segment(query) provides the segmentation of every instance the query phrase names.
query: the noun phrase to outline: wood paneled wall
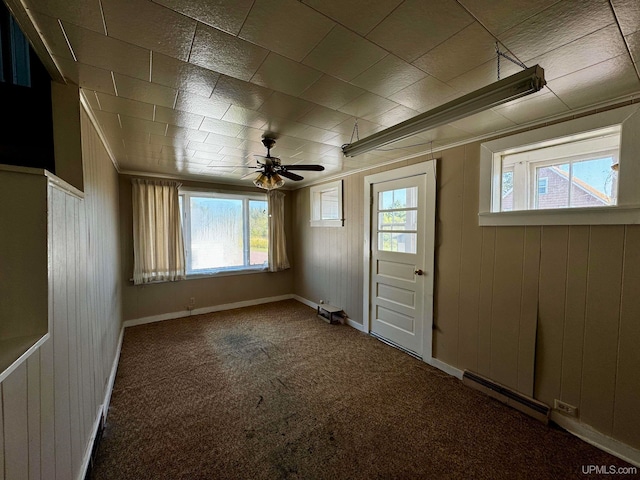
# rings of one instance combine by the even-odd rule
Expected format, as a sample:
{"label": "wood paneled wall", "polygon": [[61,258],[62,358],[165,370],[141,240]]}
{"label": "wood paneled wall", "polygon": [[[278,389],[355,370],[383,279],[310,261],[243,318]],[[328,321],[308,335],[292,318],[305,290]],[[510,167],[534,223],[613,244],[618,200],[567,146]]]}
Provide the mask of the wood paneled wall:
{"label": "wood paneled wall", "polygon": [[0,452],[0,479],[77,479],[81,473],[83,459],[90,445],[91,432],[98,417],[116,352],[121,325],[119,275],[118,196],[117,174],[87,117],[83,112],[82,125],[85,196],[83,200],[53,186],[50,206],[52,254],[51,258],[52,292],[51,337],[25,362],[0,384]]}
{"label": "wood paneled wall", "polygon": [[[640,343],[640,226],[478,227],[478,210],[480,145],[475,143],[438,153],[437,200],[434,357],[456,368],[475,371],[551,405],[557,398],[578,407],[580,421],[635,448],[640,448],[640,416],[637,411],[640,400]],[[391,168],[385,167],[344,177],[345,228],[310,228],[309,223],[309,188],[297,190],[294,199],[294,227],[295,293],[317,303],[321,298],[342,307],[354,321],[362,322],[363,248],[364,176]],[[409,162],[399,162],[393,168],[402,167]]]}

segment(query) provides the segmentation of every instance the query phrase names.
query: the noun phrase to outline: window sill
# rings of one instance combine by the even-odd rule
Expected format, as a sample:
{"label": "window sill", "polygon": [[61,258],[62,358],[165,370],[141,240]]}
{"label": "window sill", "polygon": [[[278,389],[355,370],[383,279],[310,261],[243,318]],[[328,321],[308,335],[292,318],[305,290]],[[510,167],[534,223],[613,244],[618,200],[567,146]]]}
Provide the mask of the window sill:
{"label": "window sill", "polygon": [[487,212],[479,213],[479,226],[528,226],[551,225],[583,225],[640,224],[640,205],[636,206],[619,206],[584,208],[556,209],[537,210],[502,212],[491,213]]}
{"label": "window sill", "polygon": [[187,273],[186,280],[229,276],[263,273],[268,272],[268,266],[256,266],[258,267],[231,269],[215,270],[211,270],[203,271],[195,273]]}
{"label": "window sill", "polygon": [[310,226],[313,227],[343,227],[344,225],[344,220],[342,219],[335,219],[333,220],[311,220],[310,222]]}

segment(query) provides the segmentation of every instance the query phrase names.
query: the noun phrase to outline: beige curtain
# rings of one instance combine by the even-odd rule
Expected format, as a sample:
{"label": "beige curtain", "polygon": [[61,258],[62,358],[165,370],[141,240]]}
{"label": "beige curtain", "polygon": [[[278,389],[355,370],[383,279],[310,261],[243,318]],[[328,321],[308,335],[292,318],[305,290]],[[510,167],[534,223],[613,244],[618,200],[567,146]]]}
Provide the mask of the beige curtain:
{"label": "beige curtain", "polygon": [[286,240],[284,226],[284,200],[285,194],[277,190],[271,190],[268,192],[269,216],[269,271],[274,272],[290,268],[286,250]]}
{"label": "beige curtain", "polygon": [[181,184],[171,181],[155,181],[139,179],[133,179],[132,184],[134,260],[134,285],[160,281],[173,281],[185,279],[185,258],[179,204],[179,197],[178,190]]}

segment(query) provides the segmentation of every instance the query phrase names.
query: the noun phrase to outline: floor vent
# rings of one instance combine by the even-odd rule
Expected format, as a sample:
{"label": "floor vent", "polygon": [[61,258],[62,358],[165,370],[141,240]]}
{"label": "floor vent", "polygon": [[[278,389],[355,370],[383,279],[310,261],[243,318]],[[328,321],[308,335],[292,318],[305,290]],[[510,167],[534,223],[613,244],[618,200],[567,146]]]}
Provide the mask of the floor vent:
{"label": "floor vent", "polygon": [[462,379],[463,383],[488,395],[526,414],[547,424],[549,420],[550,410],[549,406],[539,401],[514,391],[489,379],[472,372],[465,370]]}

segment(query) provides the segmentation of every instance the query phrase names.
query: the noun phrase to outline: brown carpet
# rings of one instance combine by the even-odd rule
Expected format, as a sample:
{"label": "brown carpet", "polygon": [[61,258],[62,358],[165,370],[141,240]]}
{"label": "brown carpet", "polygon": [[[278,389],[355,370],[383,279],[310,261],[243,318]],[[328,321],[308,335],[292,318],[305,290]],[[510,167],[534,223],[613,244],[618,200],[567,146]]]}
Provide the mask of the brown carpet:
{"label": "brown carpet", "polygon": [[92,479],[415,479],[419,478],[532,479],[589,478],[580,472],[583,465],[628,465],[557,428],[546,426],[466,386],[457,379],[348,326],[330,325],[317,318],[313,309],[293,300],[127,328],[108,419],[91,474]]}

